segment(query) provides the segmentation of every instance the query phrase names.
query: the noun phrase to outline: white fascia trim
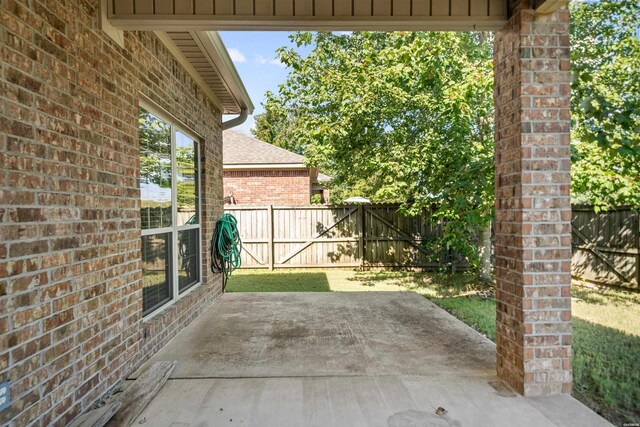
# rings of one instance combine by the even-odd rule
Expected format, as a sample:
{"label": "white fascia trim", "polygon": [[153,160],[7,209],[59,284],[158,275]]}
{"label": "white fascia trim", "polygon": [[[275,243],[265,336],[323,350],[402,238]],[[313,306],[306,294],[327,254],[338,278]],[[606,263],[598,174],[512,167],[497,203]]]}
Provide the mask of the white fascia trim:
{"label": "white fascia trim", "polygon": [[188,59],[184,55],[173,41],[165,32],[155,31],[154,33],[158,38],[169,50],[201,88],[221,111],[221,113],[224,113],[225,107],[217,96],[196,70]]}
{"label": "white fascia trim", "polygon": [[310,169],[303,164],[225,164],[223,166],[223,170],[255,170],[278,169],[299,169],[297,170]]}
{"label": "white fascia trim", "polygon": [[254,112],[254,106],[243,82],[239,75],[235,66],[232,61],[224,44],[217,31],[192,31],[191,34],[193,38],[208,55],[213,64],[217,67],[222,77],[241,109],[247,109],[249,116]]}
{"label": "white fascia trim", "polygon": [[333,16],[323,19],[317,16],[265,16],[175,15],[140,15],[130,14],[114,15],[110,12],[109,19],[114,27],[123,30],[156,30],[160,28],[165,31],[340,31],[344,30],[349,31],[499,31],[509,22],[505,12],[504,16],[467,17],[445,16],[418,17],[378,16],[359,17],[345,16]]}

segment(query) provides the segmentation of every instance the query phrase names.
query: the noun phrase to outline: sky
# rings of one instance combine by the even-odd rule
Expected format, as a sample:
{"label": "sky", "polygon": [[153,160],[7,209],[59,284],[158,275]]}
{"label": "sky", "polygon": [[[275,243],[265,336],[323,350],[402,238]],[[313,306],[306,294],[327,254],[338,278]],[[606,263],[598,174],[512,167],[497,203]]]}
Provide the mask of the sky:
{"label": "sky", "polygon": [[[292,46],[288,38],[288,32],[271,32],[219,32],[222,38],[255,107],[254,116],[265,111],[262,105],[267,89],[277,93],[278,85],[286,81],[287,70],[276,58],[276,49],[283,46]],[[251,136],[250,130],[254,125],[254,118],[250,115],[245,123],[233,129]],[[234,116],[225,116],[223,120],[227,120]]]}

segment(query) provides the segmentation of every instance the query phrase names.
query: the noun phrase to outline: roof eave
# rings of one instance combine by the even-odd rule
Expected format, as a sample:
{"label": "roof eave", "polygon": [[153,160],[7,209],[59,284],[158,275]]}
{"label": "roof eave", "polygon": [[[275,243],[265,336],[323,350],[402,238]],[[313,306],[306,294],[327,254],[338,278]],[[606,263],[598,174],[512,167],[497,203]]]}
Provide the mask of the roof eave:
{"label": "roof eave", "polygon": [[195,40],[199,42],[209,55],[210,58],[217,67],[223,78],[228,85],[230,90],[237,101],[241,109],[246,109],[248,114],[252,114],[255,107],[237,70],[218,32],[214,31],[195,31],[191,33]]}
{"label": "roof eave", "polygon": [[155,31],[154,33],[158,38],[191,76],[194,80],[220,110],[224,113],[225,109],[224,104],[193,66],[189,60],[171,38],[165,32]]}
{"label": "roof eave", "polygon": [[[242,81],[219,35],[215,32],[196,31],[167,33],[156,31],[156,35],[209,97],[220,109],[223,114],[240,114],[244,111],[248,114],[253,114],[254,106]],[[183,45],[192,43],[193,48]],[[203,58],[206,62],[202,62]]]}
{"label": "roof eave", "polygon": [[231,164],[223,163],[223,169],[232,170],[242,170],[253,169],[257,170],[264,169],[292,169],[290,170],[299,169],[309,169],[309,167],[301,163],[275,163],[253,164]]}

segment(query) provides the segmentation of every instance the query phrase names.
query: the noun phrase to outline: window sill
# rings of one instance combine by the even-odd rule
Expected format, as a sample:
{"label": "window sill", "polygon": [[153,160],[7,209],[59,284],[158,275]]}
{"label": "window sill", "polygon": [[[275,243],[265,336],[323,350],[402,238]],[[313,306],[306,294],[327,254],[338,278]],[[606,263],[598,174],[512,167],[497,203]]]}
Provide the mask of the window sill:
{"label": "window sill", "polygon": [[143,324],[147,323],[153,320],[158,317],[166,311],[180,302],[183,298],[201,287],[202,282],[200,281],[191,286],[181,294],[176,297],[159,308],[145,316],[143,316],[142,320]]}

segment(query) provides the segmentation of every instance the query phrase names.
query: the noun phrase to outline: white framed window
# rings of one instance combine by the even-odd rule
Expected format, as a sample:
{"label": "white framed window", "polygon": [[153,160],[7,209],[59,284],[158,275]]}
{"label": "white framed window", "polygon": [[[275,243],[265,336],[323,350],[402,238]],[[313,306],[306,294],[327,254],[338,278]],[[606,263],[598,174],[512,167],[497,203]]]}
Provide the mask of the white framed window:
{"label": "white framed window", "polygon": [[200,213],[199,138],[167,115],[156,110],[151,106],[141,103],[139,114],[141,217],[143,304],[143,316],[147,316],[184,294],[188,290],[200,284],[201,236]]}

